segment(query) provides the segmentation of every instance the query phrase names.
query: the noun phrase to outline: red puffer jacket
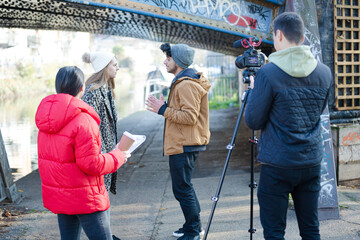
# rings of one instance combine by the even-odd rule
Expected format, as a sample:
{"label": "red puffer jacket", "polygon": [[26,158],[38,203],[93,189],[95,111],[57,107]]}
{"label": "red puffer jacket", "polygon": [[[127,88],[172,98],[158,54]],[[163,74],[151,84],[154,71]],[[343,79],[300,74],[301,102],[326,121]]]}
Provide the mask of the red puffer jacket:
{"label": "red puffer jacket", "polygon": [[36,124],[39,129],[38,140],[38,162],[40,175],[42,183],[42,193],[44,206],[54,213],[71,215],[76,214],[85,214],[107,210],[110,204],[108,195],[104,184],[103,175],[115,172],[125,161],[123,153],[119,150],[115,150],[106,154],[101,154],[101,142],[99,128],[100,119],[93,108],[81,100],[67,94],[55,94],[47,97],[42,100],[37,110],[35,118]]}

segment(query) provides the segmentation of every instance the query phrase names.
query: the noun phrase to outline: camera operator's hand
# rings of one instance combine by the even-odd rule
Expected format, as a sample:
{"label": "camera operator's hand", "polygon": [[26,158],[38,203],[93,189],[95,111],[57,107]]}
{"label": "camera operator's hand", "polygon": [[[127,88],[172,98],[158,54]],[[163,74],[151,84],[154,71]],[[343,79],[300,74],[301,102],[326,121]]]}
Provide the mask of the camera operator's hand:
{"label": "camera operator's hand", "polygon": [[255,80],[254,81],[254,76],[251,75],[249,78],[250,80],[249,88],[253,89],[254,88],[254,84]]}
{"label": "camera operator's hand", "polygon": [[165,100],[163,95],[160,96],[160,99],[158,99],[152,95],[150,95],[146,101],[145,103],[146,107],[147,110],[155,113],[159,113],[158,112],[161,107],[161,106],[165,104]]}

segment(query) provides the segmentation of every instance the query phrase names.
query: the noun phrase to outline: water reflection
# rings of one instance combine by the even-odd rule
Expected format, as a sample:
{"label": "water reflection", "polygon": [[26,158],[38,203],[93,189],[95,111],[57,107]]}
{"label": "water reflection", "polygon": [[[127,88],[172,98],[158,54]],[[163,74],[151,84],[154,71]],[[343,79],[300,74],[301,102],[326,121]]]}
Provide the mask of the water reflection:
{"label": "water reflection", "polygon": [[[42,98],[43,98],[49,94],[39,94],[38,96],[26,97],[0,102],[0,127],[6,150],[8,157],[10,167],[15,181],[37,169],[37,136],[38,130],[34,121],[37,108]],[[144,78],[140,77],[137,82],[134,78],[117,82],[115,91],[116,95],[115,103],[119,117],[119,119],[123,118],[139,110],[143,109]]]}
{"label": "water reflection", "polygon": [[42,98],[41,96],[35,96],[30,99],[28,98],[19,98],[1,102],[0,107],[0,127],[6,150],[8,156],[9,164],[15,180],[16,180],[29,173],[37,168],[37,129],[34,122],[34,118],[36,109]]}
{"label": "water reflection", "polygon": [[117,111],[118,117],[120,119],[124,118],[133,113],[140,110],[144,109],[144,89],[146,82],[146,74],[141,72],[137,72],[136,75],[132,75],[132,74],[124,70],[120,69],[118,76],[116,80],[115,97],[115,103]]}

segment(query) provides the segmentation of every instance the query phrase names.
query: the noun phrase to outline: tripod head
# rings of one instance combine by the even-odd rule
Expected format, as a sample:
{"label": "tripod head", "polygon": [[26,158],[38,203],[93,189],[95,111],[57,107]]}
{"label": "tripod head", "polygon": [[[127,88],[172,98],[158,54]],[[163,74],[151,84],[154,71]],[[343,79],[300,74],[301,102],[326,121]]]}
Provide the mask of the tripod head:
{"label": "tripod head", "polygon": [[256,73],[260,68],[261,67],[251,67],[249,68],[244,70],[242,74],[243,78],[243,83],[246,84],[250,84],[250,76],[251,76],[255,77]]}

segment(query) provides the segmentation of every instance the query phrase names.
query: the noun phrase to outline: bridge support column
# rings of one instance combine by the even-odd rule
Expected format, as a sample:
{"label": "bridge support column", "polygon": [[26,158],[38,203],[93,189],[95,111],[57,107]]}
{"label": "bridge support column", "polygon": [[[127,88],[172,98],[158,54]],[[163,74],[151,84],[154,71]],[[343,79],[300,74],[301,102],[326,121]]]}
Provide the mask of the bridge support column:
{"label": "bridge support column", "polygon": [[0,202],[4,201],[5,200],[11,203],[19,203],[22,199],[23,197],[17,190],[16,184],[13,181],[13,179],[6,152],[4,143],[1,132],[0,130]]}

